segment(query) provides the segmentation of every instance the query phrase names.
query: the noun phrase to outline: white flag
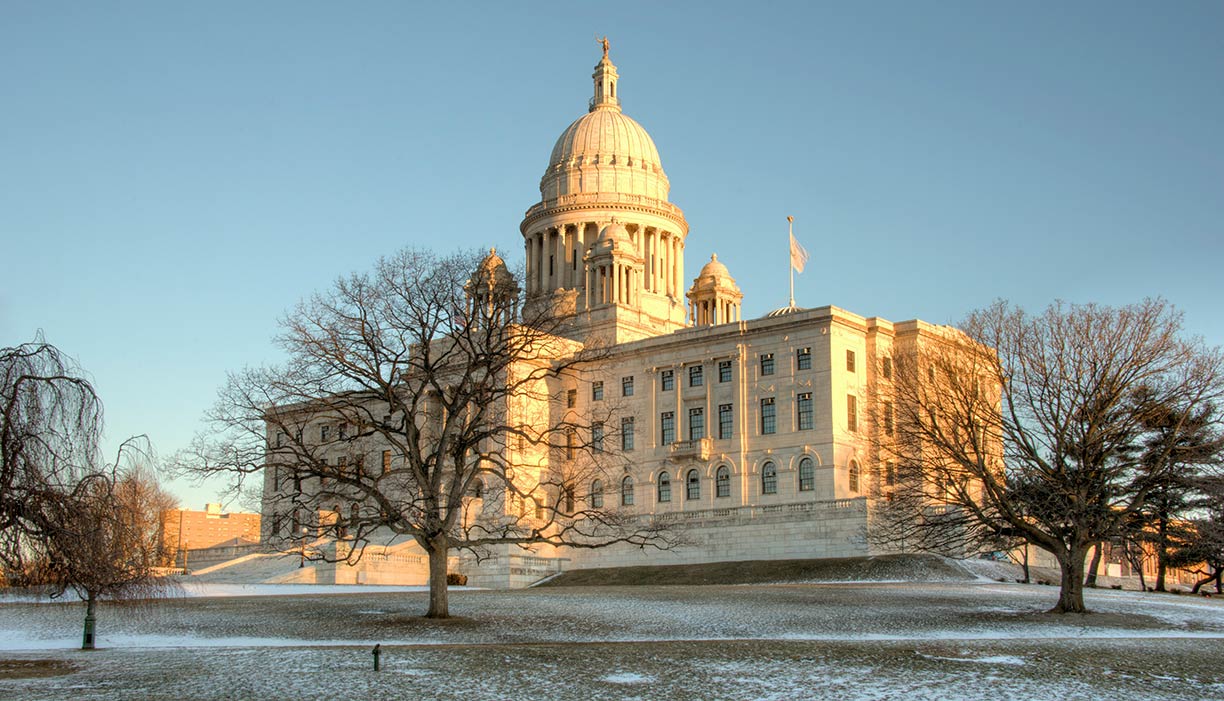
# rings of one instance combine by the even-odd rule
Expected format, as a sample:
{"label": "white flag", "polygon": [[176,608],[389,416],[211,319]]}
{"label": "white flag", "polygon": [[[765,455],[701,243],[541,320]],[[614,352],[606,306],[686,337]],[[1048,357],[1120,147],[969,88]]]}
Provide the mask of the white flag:
{"label": "white flag", "polygon": [[791,265],[797,272],[802,273],[808,260],[809,256],[807,252],[799,243],[792,233],[790,236],[790,261]]}

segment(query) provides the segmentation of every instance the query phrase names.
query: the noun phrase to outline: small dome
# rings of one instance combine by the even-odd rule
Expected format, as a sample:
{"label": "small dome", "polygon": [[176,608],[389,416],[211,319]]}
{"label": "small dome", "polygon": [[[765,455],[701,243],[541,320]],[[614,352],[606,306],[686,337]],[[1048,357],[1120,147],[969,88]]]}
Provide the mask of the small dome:
{"label": "small dome", "polygon": [[785,307],[774,310],[770,312],[766,315],[766,318],[770,318],[782,316],[800,312],[807,311],[807,309],[796,306],[792,304]]}
{"label": "small dome", "polygon": [[478,284],[486,285],[492,288],[517,288],[516,280],[504,261],[496,252],[496,248],[491,248],[489,253],[479,263],[476,270],[468,282],[467,288],[471,288]]}
{"label": "small dome", "polygon": [[611,241],[626,242],[631,242],[630,236],[626,228],[614,217],[611,222],[602,229],[599,236],[599,240],[603,241],[607,240]]}
{"label": "small dome", "polygon": [[717,260],[717,254],[712,254],[711,259],[701,270],[698,276],[698,279],[710,277],[717,278],[731,278],[730,273],[726,266]]}

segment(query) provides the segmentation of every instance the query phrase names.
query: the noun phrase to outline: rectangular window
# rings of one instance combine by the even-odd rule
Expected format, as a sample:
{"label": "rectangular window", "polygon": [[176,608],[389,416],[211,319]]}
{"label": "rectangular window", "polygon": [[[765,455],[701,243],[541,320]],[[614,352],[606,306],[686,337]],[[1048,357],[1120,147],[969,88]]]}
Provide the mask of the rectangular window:
{"label": "rectangular window", "polygon": [[855,356],[855,352],[852,350],[846,350],[846,370],[849,372],[855,372],[856,367]]}
{"label": "rectangular window", "polygon": [[621,442],[623,451],[631,451],[634,449],[635,435],[634,437],[635,421],[634,417],[623,417],[621,424]]}
{"label": "rectangular window", "polygon": [[733,410],[731,404],[723,404],[719,406],[719,431],[718,438],[725,439],[732,437],[733,431]]}
{"label": "rectangular window", "polygon": [[896,475],[895,464],[891,461],[885,462],[884,479],[885,486],[894,486],[896,481]]}
{"label": "rectangular window", "polygon": [[774,357],[772,353],[763,353],[760,357],[761,376],[773,375],[775,367],[774,362]]}
{"label": "rectangular window", "polygon": [[883,402],[883,425],[884,433],[888,436],[892,436],[894,431],[893,424],[894,419],[893,414],[893,404],[890,402]]}
{"label": "rectangular window", "polygon": [[814,426],[813,405],[811,393],[801,393],[797,395],[797,426],[798,430],[811,430]]}
{"label": "rectangular window", "polygon": [[285,432],[277,432],[275,446],[279,448],[283,445],[285,437]]}
{"label": "rectangular window", "polygon": [[604,430],[604,426],[602,422],[596,422],[592,424],[592,452],[603,452]]}
{"label": "rectangular window", "polygon": [[577,389],[568,389],[566,395],[566,404],[567,408],[576,408],[576,403]]}
{"label": "rectangular window", "polygon": [[892,379],[892,358],[887,356],[882,359],[882,374],[885,379]]}
{"label": "rectangular window", "polygon": [[761,435],[776,434],[776,409],[773,397],[761,398]]}
{"label": "rectangular window", "polygon": [[386,474],[390,472],[391,468],[391,451],[387,450],[382,451],[382,474]]}
{"label": "rectangular window", "polygon": [[671,369],[661,370],[660,379],[661,377],[661,387],[662,391],[670,391],[674,389],[674,371]]}
{"label": "rectangular window", "polygon": [[797,359],[796,366],[798,370],[807,370],[811,369],[811,347],[805,347],[797,349]]}
{"label": "rectangular window", "polygon": [[576,433],[574,429],[568,429],[566,433],[566,459],[570,460],[574,459],[576,443]]}
{"label": "rectangular window", "polygon": [[345,440],[347,433],[347,424],[341,423],[338,428],[338,436],[340,440]]}
{"label": "rectangular window", "polygon": [[689,378],[689,383],[690,387],[703,386],[703,365],[693,365],[688,368]]}
{"label": "rectangular window", "polygon": [[660,429],[660,440],[662,445],[669,445],[675,441],[674,412],[664,412],[661,414]]}
{"label": "rectangular window", "polygon": [[324,425],[320,427],[320,439],[322,443],[328,441],[330,432],[330,426]]}
{"label": "rectangular window", "polygon": [[857,432],[857,398],[853,395],[847,395],[847,430],[853,432]]}
{"label": "rectangular window", "polygon": [[603,401],[603,381],[596,381],[592,383],[592,401]]}
{"label": "rectangular window", "polygon": [[622,396],[627,397],[633,396],[634,392],[634,376],[622,377]]}
{"label": "rectangular window", "polygon": [[703,408],[690,408],[689,413],[689,440],[692,441],[703,439],[705,435],[704,417]]}
{"label": "rectangular window", "polygon": [[732,362],[728,360],[718,362],[719,382],[721,383],[730,382],[732,378]]}

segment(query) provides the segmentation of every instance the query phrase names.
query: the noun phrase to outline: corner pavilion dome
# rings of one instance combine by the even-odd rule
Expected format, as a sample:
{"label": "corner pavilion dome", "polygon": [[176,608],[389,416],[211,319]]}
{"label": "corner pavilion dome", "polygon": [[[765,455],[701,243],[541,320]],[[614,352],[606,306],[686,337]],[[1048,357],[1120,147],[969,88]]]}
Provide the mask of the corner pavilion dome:
{"label": "corner pavilion dome", "polygon": [[622,112],[617,87],[618,75],[605,50],[605,54],[593,73],[594,95],[589,104],[589,111],[569,125],[558,138],[552,150],[548,166],[540,184],[542,198],[546,201],[572,195],[593,193],[636,196],[666,202],[669,186],[658,151],[651,137],[642,126]]}

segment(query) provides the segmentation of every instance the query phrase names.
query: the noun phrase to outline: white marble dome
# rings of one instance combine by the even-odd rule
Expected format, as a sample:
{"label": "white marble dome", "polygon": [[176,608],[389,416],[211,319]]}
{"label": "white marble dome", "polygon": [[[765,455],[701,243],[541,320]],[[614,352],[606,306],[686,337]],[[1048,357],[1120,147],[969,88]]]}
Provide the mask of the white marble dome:
{"label": "white marble dome", "polygon": [[653,139],[641,125],[623,113],[616,92],[617,75],[615,66],[605,57],[596,67],[593,75],[595,95],[590,102],[589,112],[572,122],[562,133],[553,147],[548,166],[540,184],[542,198],[546,201],[573,195],[607,195],[609,200],[620,201],[619,195],[662,201],[668,200],[669,184]]}

